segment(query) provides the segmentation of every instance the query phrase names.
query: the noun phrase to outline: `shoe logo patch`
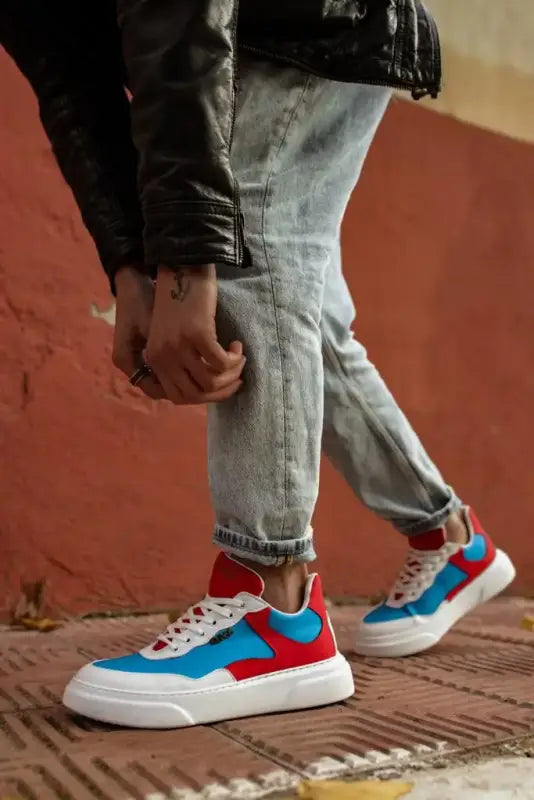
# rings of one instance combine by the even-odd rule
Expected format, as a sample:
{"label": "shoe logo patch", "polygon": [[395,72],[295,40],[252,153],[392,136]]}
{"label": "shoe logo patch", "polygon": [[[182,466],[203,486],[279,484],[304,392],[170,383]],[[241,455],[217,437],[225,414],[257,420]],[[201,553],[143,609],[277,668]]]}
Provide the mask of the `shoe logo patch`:
{"label": "shoe logo patch", "polygon": [[220,643],[232,636],[233,632],[232,628],[228,628],[221,631],[214,636],[208,643],[210,645],[215,645]]}

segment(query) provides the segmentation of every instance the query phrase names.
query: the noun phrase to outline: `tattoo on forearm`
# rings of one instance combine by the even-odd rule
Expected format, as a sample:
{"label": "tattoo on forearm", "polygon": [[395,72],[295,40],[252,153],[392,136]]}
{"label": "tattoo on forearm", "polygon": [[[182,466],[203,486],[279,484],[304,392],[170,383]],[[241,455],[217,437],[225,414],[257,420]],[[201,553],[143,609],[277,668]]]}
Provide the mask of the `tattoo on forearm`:
{"label": "tattoo on forearm", "polygon": [[173,275],[175,283],[175,285],[171,290],[171,298],[179,302],[183,302],[189,293],[190,287],[190,278],[185,270],[176,270]]}

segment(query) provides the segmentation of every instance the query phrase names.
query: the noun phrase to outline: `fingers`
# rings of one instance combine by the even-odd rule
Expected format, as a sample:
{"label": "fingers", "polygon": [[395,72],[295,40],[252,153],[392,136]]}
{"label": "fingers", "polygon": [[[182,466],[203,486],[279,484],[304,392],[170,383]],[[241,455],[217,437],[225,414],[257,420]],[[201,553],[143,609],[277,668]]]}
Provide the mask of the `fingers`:
{"label": "fingers", "polygon": [[154,375],[144,377],[137,385],[136,388],[140,388],[145,395],[154,400],[168,399],[167,398],[166,394],[161,384]]}
{"label": "fingers", "polygon": [[206,337],[201,337],[196,341],[191,342],[205,361],[217,371],[222,372],[229,369],[238,364],[242,356],[242,345],[236,341],[231,344],[232,350],[227,352],[219,343],[216,338]]}
{"label": "fingers", "polygon": [[[239,378],[233,378],[223,385],[210,391],[204,391],[196,382],[187,369],[181,369],[173,374],[172,382],[162,377],[161,380],[166,397],[172,402],[177,405],[195,405],[219,402],[219,401],[227,399],[237,392],[243,386],[243,381]],[[221,376],[218,376],[219,381]]]}
{"label": "fingers", "polygon": [[157,377],[164,391],[166,399],[176,405],[182,405],[189,404],[190,401],[186,399],[177,383],[176,375],[174,373],[172,380],[160,369]]}
{"label": "fingers", "polygon": [[216,403],[228,399],[238,392],[243,387],[243,380],[238,380],[233,383],[218,391],[205,395],[204,403]]}
{"label": "fingers", "polygon": [[241,355],[238,362],[233,366],[223,372],[217,372],[208,364],[200,358],[200,356],[192,351],[184,355],[183,364],[185,368],[198,386],[204,392],[212,393],[223,389],[239,380],[246,361],[245,357]]}
{"label": "fingers", "polygon": [[190,374],[186,369],[181,369],[175,373],[173,381],[178,391],[182,404],[199,404],[206,401],[203,400],[204,392],[193,379]]}
{"label": "fingers", "polygon": [[147,362],[155,372],[161,384],[166,397],[176,405],[193,405],[217,402],[229,398],[239,390],[243,384],[241,374],[246,360],[243,356],[239,356],[239,361],[229,369],[223,372],[215,372],[213,368],[204,362],[198,353],[189,348],[182,348],[180,352],[176,353],[168,351],[164,354],[147,354]]}
{"label": "fingers", "polygon": [[162,335],[158,329],[152,330],[143,357],[155,373],[166,397],[176,405],[213,403],[226,399],[236,393],[243,384],[241,376],[246,360],[241,342],[233,341],[226,352],[218,342],[214,331],[197,331],[174,340]]}
{"label": "fingers", "polygon": [[[131,352],[127,350],[120,350],[114,349],[112,357],[113,364],[126,375],[129,379],[138,368],[143,365],[140,358],[140,354]],[[165,399],[166,396],[162,386],[157,379],[155,375],[147,375],[134,387],[139,389],[147,396],[154,400]]]}
{"label": "fingers", "polygon": [[228,351],[235,354],[242,355],[243,353],[243,346],[242,342],[238,341],[232,341],[229,346]]}

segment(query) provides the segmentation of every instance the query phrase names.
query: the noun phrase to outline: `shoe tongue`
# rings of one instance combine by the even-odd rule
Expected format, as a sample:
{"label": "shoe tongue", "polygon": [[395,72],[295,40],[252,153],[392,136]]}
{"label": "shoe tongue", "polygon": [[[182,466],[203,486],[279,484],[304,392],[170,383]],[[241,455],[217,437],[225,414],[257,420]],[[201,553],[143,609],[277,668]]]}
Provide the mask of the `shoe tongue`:
{"label": "shoe tongue", "polygon": [[446,536],[444,527],[413,536],[409,539],[411,547],[416,550],[427,551],[440,549],[446,542]]}
{"label": "shoe tongue", "polygon": [[221,597],[233,598],[241,592],[247,592],[258,597],[262,596],[264,589],[264,582],[258,574],[241,563],[233,559],[225,553],[220,553],[215,562],[209,585],[209,595],[214,598]]}

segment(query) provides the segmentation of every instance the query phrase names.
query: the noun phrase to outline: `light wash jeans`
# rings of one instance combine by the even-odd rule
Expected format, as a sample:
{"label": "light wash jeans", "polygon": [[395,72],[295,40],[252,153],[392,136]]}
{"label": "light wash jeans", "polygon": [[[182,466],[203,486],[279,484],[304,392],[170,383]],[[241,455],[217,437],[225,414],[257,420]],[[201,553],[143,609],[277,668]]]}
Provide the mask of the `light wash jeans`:
{"label": "light wash jeans", "polygon": [[208,444],[210,487],[216,519],[214,542],[228,552],[266,564],[279,564],[292,559],[310,562],[314,557],[311,520],[318,493],[321,447],[366,506],[406,534],[413,535],[439,526],[462,504],[446,484],[350,328],[356,312],[340,266],[340,225],[349,199],[391,94],[386,88],[330,82],[299,71],[247,58],[241,62],[232,161],[240,186],[247,244],[252,252],[253,267],[240,271],[225,266],[218,268],[219,288],[218,332],[223,343],[241,339],[247,356],[244,388],[229,401],[209,407]]}

